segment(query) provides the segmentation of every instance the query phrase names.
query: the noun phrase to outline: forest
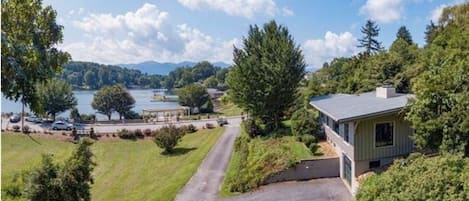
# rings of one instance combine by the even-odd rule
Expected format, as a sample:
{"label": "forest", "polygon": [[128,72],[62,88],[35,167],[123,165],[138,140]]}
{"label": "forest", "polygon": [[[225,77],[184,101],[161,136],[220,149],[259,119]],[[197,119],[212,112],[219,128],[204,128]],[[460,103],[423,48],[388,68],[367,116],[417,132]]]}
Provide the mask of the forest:
{"label": "forest", "polygon": [[134,69],[129,69],[118,66],[101,64],[89,62],[72,61],[64,65],[62,72],[58,74],[58,78],[64,80],[68,83],[75,89],[99,89],[104,86],[119,84],[123,84],[126,88],[165,88],[170,89],[183,87],[189,84],[198,82],[204,84],[208,87],[213,88],[226,89],[225,78],[228,69],[226,68],[217,67],[206,61],[199,62],[193,67],[179,67],[169,73],[169,75],[150,75]]}

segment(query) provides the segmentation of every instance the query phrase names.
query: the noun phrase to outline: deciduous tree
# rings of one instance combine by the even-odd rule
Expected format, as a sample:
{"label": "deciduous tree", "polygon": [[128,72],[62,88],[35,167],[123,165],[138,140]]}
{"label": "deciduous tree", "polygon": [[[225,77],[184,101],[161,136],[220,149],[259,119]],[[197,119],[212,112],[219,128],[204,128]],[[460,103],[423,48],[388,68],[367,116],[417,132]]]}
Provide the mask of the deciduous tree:
{"label": "deciduous tree", "polygon": [[94,94],[93,100],[91,104],[93,109],[97,110],[98,112],[107,116],[109,121],[110,119],[111,121],[111,116],[114,111],[115,111],[115,107],[114,103],[115,103],[113,95],[114,95],[112,86],[104,86],[106,87],[102,87],[99,91]]}
{"label": "deciduous tree", "polygon": [[416,78],[413,87],[413,91],[415,95],[415,100],[410,106],[406,118],[411,122],[415,131],[413,138],[418,148],[444,152],[454,153],[459,152],[469,156],[469,61],[469,42],[469,30],[466,28],[469,23],[467,16],[469,9],[469,2],[464,4],[451,7],[445,8],[440,19],[441,26],[438,27],[438,33],[430,45],[426,48],[423,61],[428,70],[424,72]]}
{"label": "deciduous tree", "polygon": [[209,95],[206,89],[203,85],[197,84],[191,84],[184,87],[182,88],[177,90],[176,92],[178,96],[178,100],[180,105],[187,106],[191,108],[191,111],[196,108],[199,112],[201,108],[201,107],[209,101]]}
{"label": "deciduous tree", "polygon": [[94,109],[101,113],[106,115],[110,121],[113,112],[118,112],[121,120],[125,113],[130,111],[134,106],[135,100],[127,90],[121,85],[114,85],[112,86],[106,86],[100,89],[94,96],[92,104],[93,109]]}
{"label": "deciduous tree", "polygon": [[42,7],[42,0],[2,0],[1,5],[1,17],[2,21],[1,36],[1,90],[4,97],[10,100],[21,101],[23,105],[23,114],[25,105],[29,106],[32,111],[40,111],[40,104],[35,92],[35,86],[37,82],[43,82],[51,78],[61,69],[61,65],[67,62],[70,57],[68,53],[59,50],[55,47],[62,42],[63,36],[62,34],[63,26],[56,24],[56,11],[50,6]]}
{"label": "deciduous tree", "polygon": [[135,104],[135,100],[127,90],[121,85],[114,85],[113,88],[114,97],[115,104],[114,102],[115,110],[118,114],[119,112],[119,117],[121,120],[125,113],[129,112],[134,106]]}
{"label": "deciduous tree", "polygon": [[45,113],[52,116],[54,120],[57,114],[65,111],[77,105],[77,100],[75,97],[71,87],[65,82],[57,79],[53,79],[45,83],[39,84],[35,87],[37,87],[37,95],[40,100],[40,106]]}

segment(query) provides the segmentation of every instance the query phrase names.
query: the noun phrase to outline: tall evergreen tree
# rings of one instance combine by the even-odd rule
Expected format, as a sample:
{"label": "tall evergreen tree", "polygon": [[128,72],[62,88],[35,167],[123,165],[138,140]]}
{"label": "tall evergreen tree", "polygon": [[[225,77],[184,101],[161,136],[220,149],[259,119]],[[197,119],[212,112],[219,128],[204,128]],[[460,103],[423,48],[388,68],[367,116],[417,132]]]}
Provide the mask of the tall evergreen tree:
{"label": "tall evergreen tree", "polygon": [[408,43],[409,44],[413,44],[412,36],[411,35],[409,31],[405,26],[401,26],[398,31],[396,35],[397,39],[402,39]]}
{"label": "tall evergreen tree", "polygon": [[250,113],[253,117],[262,118],[269,129],[275,129],[279,127],[284,113],[294,102],[298,95],[297,88],[305,73],[305,64],[303,55],[301,49],[296,43],[286,27],[279,25],[273,20],[260,28],[256,25],[250,26],[247,38],[243,38],[243,49],[234,48],[234,64],[227,78],[227,83],[230,89],[229,94],[233,102]]}
{"label": "tall evergreen tree", "polygon": [[425,36],[425,40],[427,45],[431,43],[433,41],[435,33],[435,31],[437,27],[432,20],[431,22],[430,20],[430,25],[429,23],[426,27]]}
{"label": "tall evergreen tree", "polygon": [[83,139],[85,140],[81,140],[79,145],[76,149],[73,154],[65,163],[60,175],[61,184],[63,191],[64,201],[91,201],[90,190],[90,186],[93,182],[93,178],[91,174],[96,164],[92,159],[93,155],[90,148],[92,141],[88,139]]}
{"label": "tall evergreen tree", "polygon": [[43,155],[42,161],[42,165],[38,168],[32,171],[28,184],[26,186],[24,196],[30,200],[39,201],[63,201],[64,199],[63,195],[60,181],[59,177],[59,173],[60,167],[52,162],[52,155]]}
{"label": "tall evergreen tree", "polygon": [[370,54],[381,50],[382,48],[381,44],[376,38],[379,34],[380,29],[379,28],[374,21],[368,20],[367,20],[366,24],[361,28],[361,32],[364,34],[363,38],[359,39],[360,44],[357,46],[360,48],[365,48],[365,52],[369,55]]}

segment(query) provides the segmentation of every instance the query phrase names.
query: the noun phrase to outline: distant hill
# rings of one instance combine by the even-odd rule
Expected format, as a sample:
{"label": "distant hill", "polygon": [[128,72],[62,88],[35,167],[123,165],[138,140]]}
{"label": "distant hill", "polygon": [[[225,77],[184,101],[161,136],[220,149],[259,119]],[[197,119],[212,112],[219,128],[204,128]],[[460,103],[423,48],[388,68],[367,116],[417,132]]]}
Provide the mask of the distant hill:
{"label": "distant hill", "polygon": [[[135,69],[141,71],[142,73],[146,73],[151,75],[154,74],[163,75],[167,75],[172,71],[178,67],[186,66],[189,67],[193,67],[198,62],[192,62],[186,61],[177,63],[173,63],[167,62],[162,63],[154,61],[148,61],[144,62],[135,64],[117,64],[117,66],[119,66],[130,69]],[[214,62],[213,65],[216,66],[223,67],[227,67],[231,65],[223,62]]]}

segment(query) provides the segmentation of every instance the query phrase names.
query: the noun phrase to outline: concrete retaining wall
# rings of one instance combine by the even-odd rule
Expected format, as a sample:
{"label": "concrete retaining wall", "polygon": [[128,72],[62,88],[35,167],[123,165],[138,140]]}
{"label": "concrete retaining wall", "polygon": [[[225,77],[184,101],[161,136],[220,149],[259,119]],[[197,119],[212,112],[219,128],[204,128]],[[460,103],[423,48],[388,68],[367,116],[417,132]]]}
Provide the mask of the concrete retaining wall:
{"label": "concrete retaining wall", "polygon": [[329,157],[327,158],[322,158],[311,160],[303,160],[294,166],[273,176],[265,180],[264,184],[268,184],[273,183],[285,181],[306,180],[318,178],[335,177],[339,177],[340,171],[339,157]]}

